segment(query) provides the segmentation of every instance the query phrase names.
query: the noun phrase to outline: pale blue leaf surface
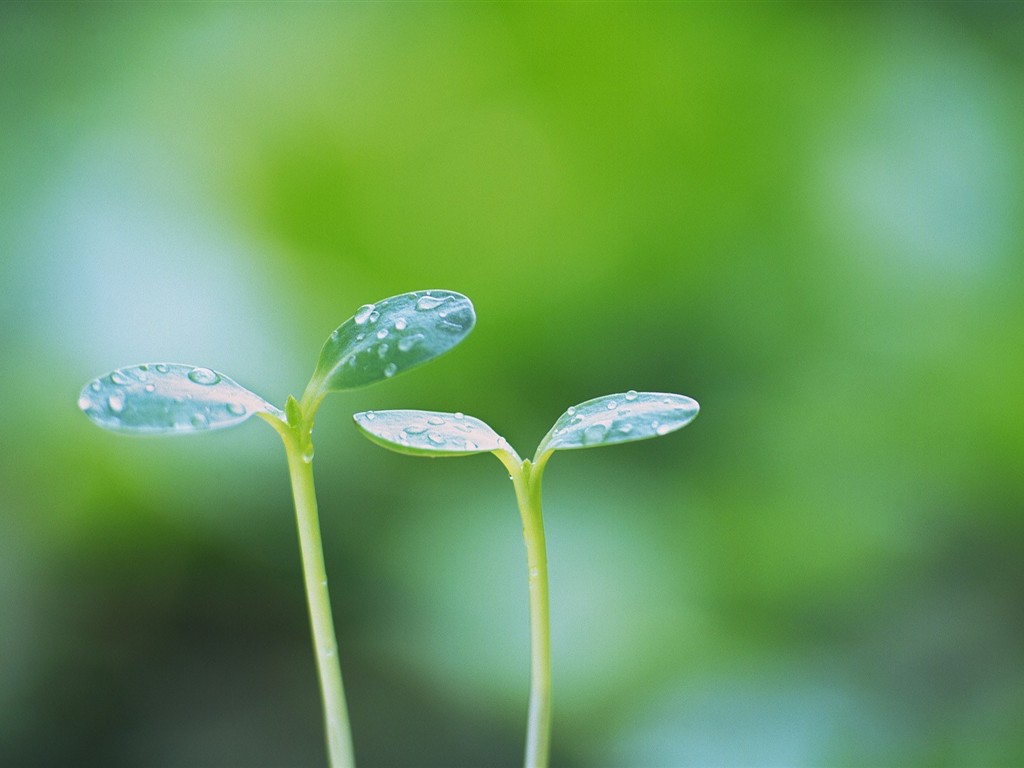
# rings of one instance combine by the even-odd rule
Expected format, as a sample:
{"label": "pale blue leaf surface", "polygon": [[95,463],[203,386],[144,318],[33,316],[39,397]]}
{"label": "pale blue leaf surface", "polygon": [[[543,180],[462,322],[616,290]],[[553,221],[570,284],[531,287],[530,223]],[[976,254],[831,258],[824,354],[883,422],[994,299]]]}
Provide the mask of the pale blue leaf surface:
{"label": "pale blue leaf surface", "polygon": [[227,376],[207,368],[182,364],[153,363],[124,367],[91,381],[82,389],[78,402],[79,407],[97,425],[116,432],[143,434],[181,434],[233,426],[260,412],[280,414],[279,410],[259,396],[239,385]]}
{"label": "pale blue leaf surface", "polygon": [[317,391],[323,393],[360,387],[391,377],[444,353],[462,341],[474,326],[476,318],[473,306],[468,298],[459,293],[443,290],[429,290],[406,293],[363,306],[332,333],[324,345],[310,385]]}
{"label": "pale blue leaf surface", "polygon": [[483,421],[460,413],[448,413],[414,410],[389,410],[358,413],[352,417],[360,431],[372,441],[382,446],[404,454],[435,457],[465,455],[503,450],[509,450],[506,441]]}
{"label": "pale blue leaf surface", "polygon": [[697,416],[700,407],[696,401],[686,396],[667,393],[638,392],[632,391],[599,397],[569,408],[557,421],[538,447],[537,457],[554,450],[578,449],[646,439],[664,435],[683,427]]}

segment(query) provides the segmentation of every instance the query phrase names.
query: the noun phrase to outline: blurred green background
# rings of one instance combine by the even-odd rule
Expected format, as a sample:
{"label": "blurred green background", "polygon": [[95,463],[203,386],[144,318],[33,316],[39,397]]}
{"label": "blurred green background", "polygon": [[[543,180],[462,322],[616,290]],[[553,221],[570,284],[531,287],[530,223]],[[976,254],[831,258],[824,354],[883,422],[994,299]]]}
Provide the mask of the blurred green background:
{"label": "blurred green background", "polygon": [[702,403],[700,419],[667,439],[556,456],[545,475],[555,674],[554,763],[558,766],[1013,766],[1024,764],[1024,145],[1024,17],[1013,4],[571,4],[2,4],[0,14],[0,334],[4,412],[0,454],[0,764],[7,766],[324,766],[326,758],[285,462],[278,438],[260,423],[188,439],[126,439],[97,430],[74,407],[82,383],[119,365],[164,360],[213,366],[277,403],[304,387],[325,336],[361,304],[408,290],[449,287],[473,298],[480,320],[467,342],[427,368],[325,402],[315,431],[322,528],[358,758],[363,766],[515,766],[521,761],[528,683],[527,570],[511,485],[494,459],[418,460],[387,453],[356,435],[351,412],[388,406],[464,411],[488,421],[526,456],[567,405],[628,388],[686,393]]}

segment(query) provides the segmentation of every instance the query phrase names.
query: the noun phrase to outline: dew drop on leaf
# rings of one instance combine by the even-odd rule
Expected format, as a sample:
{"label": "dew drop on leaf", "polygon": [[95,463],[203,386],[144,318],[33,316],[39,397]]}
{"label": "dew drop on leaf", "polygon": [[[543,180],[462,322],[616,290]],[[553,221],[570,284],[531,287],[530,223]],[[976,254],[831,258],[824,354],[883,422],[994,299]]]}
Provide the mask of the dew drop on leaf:
{"label": "dew drop on leaf", "polygon": [[424,295],[417,300],[416,305],[416,309],[422,311],[431,310],[436,308],[446,301],[447,301],[449,297],[436,297],[428,295]]}
{"label": "dew drop on leaf", "polygon": [[445,420],[441,417],[437,416],[432,416],[428,418],[428,423],[432,425],[439,426],[445,424]]}
{"label": "dew drop on leaf", "polygon": [[207,386],[214,385],[220,381],[220,376],[215,372],[208,368],[200,368],[193,368],[188,374],[188,378],[195,383]]}
{"label": "dew drop on leaf", "polygon": [[638,395],[637,391],[633,390],[629,390],[625,395],[625,399],[628,401],[632,401],[637,399]]}
{"label": "dew drop on leaf", "polygon": [[400,331],[405,330],[407,326],[407,321],[403,318],[399,317],[395,322],[395,330]]}
{"label": "dew drop on leaf", "polygon": [[397,365],[393,362],[387,364],[383,370],[385,377],[389,378],[395,375],[398,369]]}
{"label": "dew drop on leaf", "polygon": [[356,312],[353,318],[356,325],[364,325],[369,319],[375,308],[375,305],[371,304],[367,304],[360,307]]}
{"label": "dew drop on leaf", "polygon": [[108,398],[108,406],[113,413],[121,413],[124,408],[124,398],[119,395],[113,395]]}
{"label": "dew drop on leaf", "polygon": [[445,441],[443,436],[436,432],[430,432],[427,436],[430,442],[436,445],[443,445]]}
{"label": "dew drop on leaf", "polygon": [[226,406],[226,410],[231,414],[237,416],[241,416],[245,414],[246,410],[245,406],[239,403],[228,403]]}
{"label": "dew drop on leaf", "polygon": [[601,422],[587,426],[583,433],[583,443],[596,443],[601,441],[607,431],[607,426]]}
{"label": "dew drop on leaf", "polygon": [[381,329],[376,333],[376,337],[379,339],[383,339],[387,337],[388,335],[388,330],[386,329]]}
{"label": "dew drop on leaf", "polygon": [[410,350],[426,337],[422,334],[413,334],[413,335],[405,337],[399,340],[398,345],[399,352],[407,352]]}
{"label": "dew drop on leaf", "polygon": [[608,401],[605,407],[609,410],[613,410],[617,407],[617,403],[614,401]]}
{"label": "dew drop on leaf", "polygon": [[110,380],[113,384],[121,386],[128,385],[129,381],[125,375],[120,371],[115,371],[110,374]]}

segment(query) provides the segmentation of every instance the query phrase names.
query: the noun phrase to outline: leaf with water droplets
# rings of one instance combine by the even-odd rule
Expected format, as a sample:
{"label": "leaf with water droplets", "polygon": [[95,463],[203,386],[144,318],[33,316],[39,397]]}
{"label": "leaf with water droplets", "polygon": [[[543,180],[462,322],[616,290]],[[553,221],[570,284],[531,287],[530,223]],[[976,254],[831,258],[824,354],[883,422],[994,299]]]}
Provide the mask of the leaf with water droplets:
{"label": "leaf with water droplets", "polygon": [[319,394],[365,386],[396,375],[412,367],[428,361],[457,345],[472,329],[476,320],[473,306],[468,298],[456,292],[441,290],[430,290],[407,293],[365,305],[333,332],[324,345],[310,387]]}
{"label": "leaf with water droplets", "polygon": [[664,435],[683,427],[697,416],[700,407],[696,401],[683,395],[662,393],[638,392],[632,390],[626,393],[599,397],[569,408],[556,422],[537,449],[537,459],[554,450],[577,449],[645,439]]}
{"label": "leaf with water droplets", "polygon": [[388,410],[357,413],[352,417],[360,431],[370,440],[384,447],[405,454],[436,457],[465,455],[498,451],[510,451],[506,441],[485,423],[478,419],[459,413],[447,413],[413,410]]}
{"label": "leaf with water droplets", "polygon": [[279,415],[279,410],[226,376],[208,368],[179,364],[158,363],[131,366],[119,369],[85,384],[77,404],[94,423],[112,431],[141,434],[174,434],[202,431],[236,425],[261,412]]}

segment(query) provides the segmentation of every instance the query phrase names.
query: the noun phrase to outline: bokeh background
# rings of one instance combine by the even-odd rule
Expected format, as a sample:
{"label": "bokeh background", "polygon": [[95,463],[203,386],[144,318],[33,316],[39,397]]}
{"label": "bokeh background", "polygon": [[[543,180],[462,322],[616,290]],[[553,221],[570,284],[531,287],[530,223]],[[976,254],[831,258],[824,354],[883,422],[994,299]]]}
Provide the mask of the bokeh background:
{"label": "bokeh background", "polygon": [[492,457],[429,461],[389,454],[357,436],[349,415],[370,408],[458,409],[487,420],[526,456],[567,405],[628,388],[686,393],[702,402],[702,415],[686,430],[660,440],[556,456],[546,475],[555,675],[554,763],[558,766],[1007,766],[1024,764],[1024,45],[1024,17],[1013,3],[838,4],[674,3],[433,4],[429,3],[0,4],[0,337],[4,412],[0,454],[0,764],[7,766],[321,766],[326,760],[285,460],[277,436],[260,423],[191,438],[135,440],[98,431],[74,407],[82,383],[122,364],[165,361],[210,365],[278,403],[304,387],[325,336],[361,304],[412,289],[451,288],[472,296],[480,319],[468,341],[438,361],[379,386],[327,399],[315,429],[321,518],[358,758],[363,766],[511,766],[520,763],[529,678],[525,559],[511,485]]}

